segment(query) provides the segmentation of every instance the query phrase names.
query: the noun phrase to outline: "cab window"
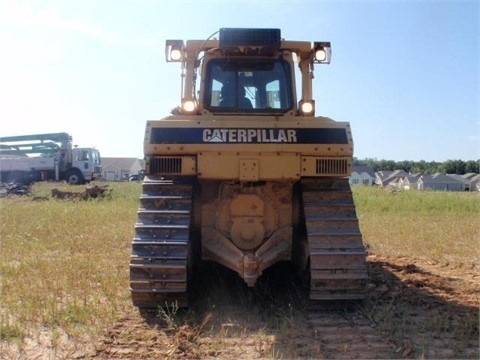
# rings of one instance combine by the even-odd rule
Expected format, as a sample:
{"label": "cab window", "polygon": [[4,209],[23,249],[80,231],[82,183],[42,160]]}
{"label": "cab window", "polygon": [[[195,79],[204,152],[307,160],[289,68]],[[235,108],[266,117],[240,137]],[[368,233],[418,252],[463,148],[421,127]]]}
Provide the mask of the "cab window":
{"label": "cab window", "polygon": [[207,64],[206,75],[206,83],[204,105],[213,112],[284,112],[292,109],[292,93],[290,83],[290,65],[282,59],[274,60],[254,60],[238,59],[234,60],[228,59],[214,59]]}
{"label": "cab window", "polygon": [[77,160],[80,161],[88,161],[89,159],[89,151],[82,151],[78,153]]}

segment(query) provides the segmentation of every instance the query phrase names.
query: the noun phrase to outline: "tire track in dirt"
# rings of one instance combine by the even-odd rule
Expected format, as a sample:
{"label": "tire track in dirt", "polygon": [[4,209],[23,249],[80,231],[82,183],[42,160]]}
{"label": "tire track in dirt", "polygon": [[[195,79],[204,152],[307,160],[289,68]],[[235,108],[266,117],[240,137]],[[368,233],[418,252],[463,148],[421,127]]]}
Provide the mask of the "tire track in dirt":
{"label": "tire track in dirt", "polygon": [[166,311],[140,312],[133,307],[96,342],[95,349],[74,358],[83,359],[183,359],[188,358],[217,359],[269,359],[273,358],[324,359],[465,358],[479,358],[479,330],[478,323],[480,283],[480,275],[476,264],[447,264],[428,262],[418,259],[369,256],[370,275],[369,294],[365,301],[357,303],[322,303],[307,307],[305,297],[289,267],[280,267],[265,275],[255,290],[247,289],[235,275],[215,267],[203,271],[194,293],[197,297],[187,312],[171,308]]}
{"label": "tire track in dirt", "polygon": [[211,321],[201,333],[195,325],[183,325],[176,329],[168,329],[165,321],[154,315],[148,320],[142,319],[139,314],[126,318],[110,329],[94,357],[98,359],[148,359],[169,358],[173,359],[186,358],[258,359],[267,358],[362,359],[390,359],[400,357],[393,343],[385,340],[383,335],[365,319],[357,319],[355,315],[347,315],[337,312],[322,312],[299,317],[278,327],[269,328],[267,320],[257,319],[253,320],[247,316],[245,321],[241,321],[238,308],[221,306],[217,309],[218,313],[213,313]]}
{"label": "tire track in dirt", "polygon": [[355,302],[323,303],[310,308],[306,305],[305,294],[301,291],[289,267],[279,267],[266,275],[256,290],[248,289],[232,274],[213,267],[202,274],[209,280],[209,286],[200,285],[198,294],[202,301],[196,301],[186,313],[178,312],[171,314],[153,312],[141,314],[135,310],[111,328],[100,344],[94,358],[99,359],[207,358],[238,359],[286,358],[322,359],[347,358],[381,359],[401,357],[402,352],[362,311]]}
{"label": "tire track in dirt", "polygon": [[324,314],[320,316],[317,315],[310,319],[310,323],[321,342],[323,346],[324,354],[324,358],[333,359],[390,359],[399,357],[395,350],[395,345],[384,337],[368,320],[357,316],[351,315],[347,318],[338,314]]}

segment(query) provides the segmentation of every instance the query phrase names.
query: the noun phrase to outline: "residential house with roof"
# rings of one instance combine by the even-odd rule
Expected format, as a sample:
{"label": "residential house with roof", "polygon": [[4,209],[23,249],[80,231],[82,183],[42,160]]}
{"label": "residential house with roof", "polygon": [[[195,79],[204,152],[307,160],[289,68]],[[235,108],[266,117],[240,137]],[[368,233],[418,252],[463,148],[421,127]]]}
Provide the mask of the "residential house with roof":
{"label": "residential house with roof", "polygon": [[419,178],[418,183],[418,190],[426,190],[449,191],[465,191],[465,184],[464,182],[446,174],[437,173],[432,175],[423,175]]}
{"label": "residential house with roof", "polygon": [[103,178],[108,181],[128,181],[128,177],[131,175],[136,174],[142,169],[142,164],[138,158],[128,158],[106,157],[102,157]]}
{"label": "residential house with roof", "polygon": [[460,175],[455,175],[457,178],[465,183],[465,190],[468,191],[477,191],[479,187],[480,181],[480,175],[475,173],[466,173],[468,174]]}
{"label": "residential house with roof", "polygon": [[400,179],[401,179],[408,175],[404,170],[400,169],[399,170],[389,171],[379,171],[375,172],[376,180],[375,179],[375,184],[382,187],[388,187],[386,186],[395,187],[399,187],[399,183]]}
{"label": "residential house with roof", "polygon": [[416,190],[418,187],[418,181],[422,175],[423,174],[417,173],[419,174],[410,174],[406,176],[399,179],[398,182],[398,187],[402,190]]}
{"label": "residential house with roof", "polygon": [[375,180],[376,178],[375,173],[371,167],[367,166],[353,166],[352,172],[350,177],[349,178],[350,185],[354,186],[359,185],[367,186],[371,186],[375,184]]}
{"label": "residential house with roof", "polygon": [[470,186],[469,190],[472,191],[480,191],[480,174],[473,174],[473,176],[468,178],[470,182]]}

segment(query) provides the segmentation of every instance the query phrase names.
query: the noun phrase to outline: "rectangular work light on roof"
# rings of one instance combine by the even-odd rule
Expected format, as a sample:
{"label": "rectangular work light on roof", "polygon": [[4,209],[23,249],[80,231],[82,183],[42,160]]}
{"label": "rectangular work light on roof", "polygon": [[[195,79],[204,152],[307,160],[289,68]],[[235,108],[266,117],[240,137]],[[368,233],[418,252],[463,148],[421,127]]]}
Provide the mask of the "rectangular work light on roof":
{"label": "rectangular work light on roof", "polygon": [[167,40],[166,43],[165,51],[166,61],[169,62],[181,62],[184,58],[184,54],[185,48],[183,40]]}
{"label": "rectangular work light on roof", "polygon": [[314,42],[313,51],[313,58],[315,63],[325,64],[329,64],[331,60],[331,43],[329,42]]}

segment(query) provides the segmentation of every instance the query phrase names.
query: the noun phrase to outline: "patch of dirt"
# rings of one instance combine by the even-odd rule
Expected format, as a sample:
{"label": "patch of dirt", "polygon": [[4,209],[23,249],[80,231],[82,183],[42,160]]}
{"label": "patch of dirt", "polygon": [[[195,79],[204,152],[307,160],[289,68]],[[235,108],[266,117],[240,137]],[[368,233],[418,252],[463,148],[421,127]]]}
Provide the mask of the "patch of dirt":
{"label": "patch of dirt", "polygon": [[[430,262],[419,259],[399,258],[372,255],[368,257],[371,277],[367,299],[361,302],[345,302],[310,304],[305,300],[305,296],[288,266],[277,266],[264,274],[255,289],[247,289],[235,274],[217,266],[205,266],[196,280],[197,289],[189,310],[183,311],[173,308],[160,311],[142,312],[133,307],[98,339],[81,354],[57,351],[52,358],[102,359],[260,359],[283,358],[310,359],[418,359],[479,359],[479,314],[480,274],[476,264],[458,265]],[[43,358],[41,348],[30,343],[23,351],[23,356],[11,357],[20,359]]]}
{"label": "patch of dirt", "polygon": [[[103,185],[95,184],[88,184],[83,191],[66,191],[55,188],[51,190],[51,197],[56,199],[67,200],[84,200],[104,198],[111,194],[112,188],[111,190],[108,184]],[[0,197],[17,196],[31,196],[31,184],[27,185],[15,182],[11,182],[7,183],[0,183]],[[40,201],[49,200],[49,198],[44,196],[40,197],[36,196],[37,197],[32,197],[32,201]]]}
{"label": "patch of dirt", "polygon": [[308,307],[287,267],[265,274],[258,290],[250,292],[239,284],[232,274],[221,274],[218,269],[210,269],[209,276],[211,283],[201,301],[195,301],[190,310],[184,313],[174,311],[170,314],[155,312],[143,314],[135,310],[108,330],[92,357],[96,359],[220,358],[225,359],[261,359],[268,358],[329,359],[460,358],[479,359],[479,339],[478,320],[480,284],[480,274],[475,266],[456,266],[413,259],[369,256],[371,278],[368,299],[359,303],[323,303]]}
{"label": "patch of dirt", "polygon": [[83,192],[79,192],[65,191],[55,188],[51,190],[52,199],[53,198],[65,200],[85,200],[101,198],[106,196],[111,190],[108,185],[88,184]]}
{"label": "patch of dirt", "polygon": [[27,337],[22,344],[15,342],[0,342],[0,359],[5,360],[10,360],[53,359],[85,359],[87,353],[94,353],[95,351],[92,340],[86,337],[75,341],[62,330],[58,328],[54,331],[46,327],[41,327]]}
{"label": "patch of dirt", "polygon": [[0,197],[15,196],[20,196],[31,195],[31,186],[15,182],[8,182],[6,183],[0,182]]}

